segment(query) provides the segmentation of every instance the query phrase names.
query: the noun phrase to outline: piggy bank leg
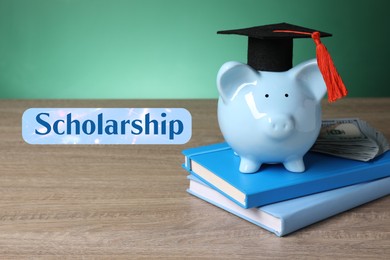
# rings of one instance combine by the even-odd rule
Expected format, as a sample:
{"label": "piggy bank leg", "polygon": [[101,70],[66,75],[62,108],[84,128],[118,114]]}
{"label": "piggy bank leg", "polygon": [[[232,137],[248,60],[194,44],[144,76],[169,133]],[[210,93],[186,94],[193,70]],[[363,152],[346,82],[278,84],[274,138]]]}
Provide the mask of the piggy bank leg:
{"label": "piggy bank leg", "polygon": [[296,159],[292,159],[284,162],[283,164],[285,168],[289,171],[294,172],[301,172],[305,171],[305,167],[304,165],[303,158],[300,158]]}
{"label": "piggy bank leg", "polygon": [[256,161],[252,160],[251,160],[247,158],[241,157],[240,165],[239,170],[240,172],[245,173],[253,173],[257,171],[260,167],[261,165],[262,164]]}

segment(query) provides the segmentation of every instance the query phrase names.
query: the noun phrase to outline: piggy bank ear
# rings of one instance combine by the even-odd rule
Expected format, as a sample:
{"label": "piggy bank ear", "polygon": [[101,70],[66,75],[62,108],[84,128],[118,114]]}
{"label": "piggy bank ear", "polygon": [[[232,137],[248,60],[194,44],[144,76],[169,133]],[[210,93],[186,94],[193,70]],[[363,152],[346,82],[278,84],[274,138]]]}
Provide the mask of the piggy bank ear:
{"label": "piggy bank ear", "polygon": [[218,73],[217,78],[217,86],[219,94],[225,104],[233,100],[237,95],[244,87],[256,85],[259,74],[258,72],[248,65],[237,62],[231,61],[223,64]]}
{"label": "piggy bank ear", "polygon": [[318,67],[316,59],[313,59],[302,63],[296,66],[289,71],[300,85],[304,87],[304,91],[311,96],[315,98],[315,100],[320,101],[324,96],[327,90],[323,77]]}

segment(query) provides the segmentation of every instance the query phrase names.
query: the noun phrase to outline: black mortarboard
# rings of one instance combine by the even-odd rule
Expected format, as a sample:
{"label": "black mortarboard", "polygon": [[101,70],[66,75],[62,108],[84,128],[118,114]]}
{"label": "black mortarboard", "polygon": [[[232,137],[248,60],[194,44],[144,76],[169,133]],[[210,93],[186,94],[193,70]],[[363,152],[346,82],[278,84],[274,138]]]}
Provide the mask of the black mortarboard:
{"label": "black mortarboard", "polygon": [[293,38],[312,38],[316,45],[316,53],[318,66],[324,79],[328,92],[328,100],[332,102],[347,95],[347,91],[342,81],[326,48],[320,41],[320,37],[328,37],[333,35],[328,33],[319,31],[286,23],[273,24],[240,29],[219,31],[218,34],[232,34],[248,36],[248,49],[247,64],[257,70],[262,71],[283,72],[292,68],[293,46]]}
{"label": "black mortarboard", "polygon": [[[279,23],[277,24],[273,24],[240,29],[219,31],[216,33],[221,34],[234,34],[246,36],[248,37],[248,49],[247,64],[257,70],[266,71],[272,71],[277,72],[286,71],[292,68],[293,46],[293,38],[311,38],[311,33],[315,32],[319,32],[321,37],[333,36],[328,33],[315,30],[286,23]],[[295,33],[297,32],[302,32],[307,34]]]}

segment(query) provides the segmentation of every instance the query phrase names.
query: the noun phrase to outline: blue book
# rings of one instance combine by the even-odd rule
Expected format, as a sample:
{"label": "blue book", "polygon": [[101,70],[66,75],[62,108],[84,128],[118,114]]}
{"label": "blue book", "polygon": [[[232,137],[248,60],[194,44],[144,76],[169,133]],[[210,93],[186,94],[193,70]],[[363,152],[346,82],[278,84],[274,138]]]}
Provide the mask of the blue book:
{"label": "blue book", "polygon": [[328,155],[312,152],[307,153],[304,158],[306,171],[302,173],[293,173],[288,171],[280,164],[275,164],[263,165],[259,172],[251,174],[244,174],[238,171],[240,159],[226,143],[220,143],[201,147],[193,148],[184,150],[185,160],[183,167],[208,185],[244,208],[252,208],[329,190],[382,178],[390,176],[390,152],[385,153],[370,162],[364,162],[346,159]]}
{"label": "blue book", "polygon": [[283,236],[307,226],[342,212],[379,198],[390,194],[390,177],[380,179],[370,182],[357,184],[324,192],[293,199],[256,208],[246,209],[239,206],[195,177],[190,175],[190,186],[187,191],[191,194],[263,228],[274,233],[278,236]]}

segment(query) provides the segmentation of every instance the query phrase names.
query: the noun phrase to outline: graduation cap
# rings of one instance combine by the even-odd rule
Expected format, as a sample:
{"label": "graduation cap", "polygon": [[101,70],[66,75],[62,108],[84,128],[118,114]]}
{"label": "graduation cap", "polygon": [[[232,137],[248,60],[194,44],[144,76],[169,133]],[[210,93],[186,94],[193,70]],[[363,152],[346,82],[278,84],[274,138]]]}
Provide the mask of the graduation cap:
{"label": "graduation cap", "polygon": [[248,56],[247,64],[257,70],[279,72],[286,71],[292,68],[293,46],[293,38],[312,38],[316,45],[317,62],[327,87],[329,101],[332,102],[347,95],[347,91],[326,48],[320,41],[320,37],[328,37],[333,35],[329,33],[319,31],[286,23],[280,23],[278,24],[273,24],[240,29],[218,31],[217,34],[234,34],[248,37]]}

